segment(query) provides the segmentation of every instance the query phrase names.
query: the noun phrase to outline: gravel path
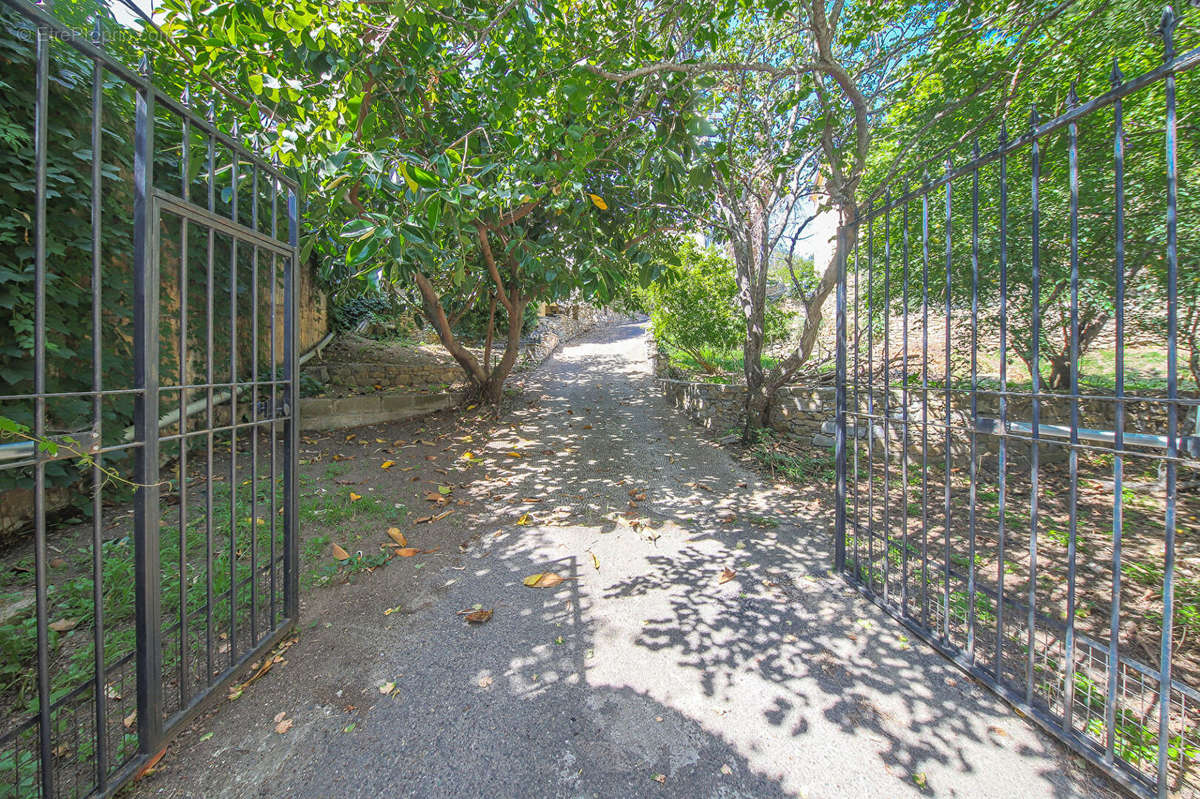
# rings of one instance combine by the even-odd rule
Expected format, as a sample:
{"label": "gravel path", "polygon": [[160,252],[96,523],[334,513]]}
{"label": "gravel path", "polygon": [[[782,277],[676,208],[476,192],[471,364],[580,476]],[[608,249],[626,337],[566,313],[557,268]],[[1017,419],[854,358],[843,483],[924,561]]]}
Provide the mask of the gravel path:
{"label": "gravel path", "polygon": [[[134,794],[179,797],[900,797],[1085,797],[1118,795],[1107,782],[928,649],[907,639],[898,625],[828,573],[830,508],[746,469],[662,403],[649,370],[643,325],[605,327],[570,344],[527,378],[524,397],[479,453],[486,459],[454,491],[468,501],[438,532],[451,552],[463,540],[465,553],[421,563],[397,563],[353,585],[309,592],[300,642],[287,653],[288,662],[190,730]],[[547,570],[568,578],[554,589],[527,589],[521,578]],[[496,612],[487,624],[468,626],[455,612],[479,604]],[[295,721],[284,735],[272,731],[279,711]],[[527,510],[532,524],[513,524]],[[395,695],[379,693],[391,681]]]}

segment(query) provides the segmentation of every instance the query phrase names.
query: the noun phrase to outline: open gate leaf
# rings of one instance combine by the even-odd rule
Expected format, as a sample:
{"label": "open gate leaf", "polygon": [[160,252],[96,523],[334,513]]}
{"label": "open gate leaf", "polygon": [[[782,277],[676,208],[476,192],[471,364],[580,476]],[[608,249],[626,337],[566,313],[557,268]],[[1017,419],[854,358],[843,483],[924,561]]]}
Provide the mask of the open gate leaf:
{"label": "open gate leaf", "polygon": [[406,547],[408,543],[406,537],[400,529],[395,527],[392,527],[387,530],[387,534],[395,543],[401,547]]}
{"label": "open gate leaf", "polygon": [[561,584],[565,579],[553,572],[547,572],[530,575],[523,579],[523,585],[533,588],[550,588]]}

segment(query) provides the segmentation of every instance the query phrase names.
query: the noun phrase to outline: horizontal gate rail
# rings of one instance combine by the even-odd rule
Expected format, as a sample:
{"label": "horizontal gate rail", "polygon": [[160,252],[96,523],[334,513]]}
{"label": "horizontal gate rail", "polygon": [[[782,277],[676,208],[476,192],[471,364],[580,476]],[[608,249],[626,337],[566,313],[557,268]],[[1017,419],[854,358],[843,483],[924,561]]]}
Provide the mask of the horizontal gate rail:
{"label": "horizontal gate rail", "polygon": [[[1195,120],[1200,49],[1175,54],[1176,15],[1168,8],[1162,18],[1163,60],[1157,68],[1127,80],[1114,65],[1108,91],[1081,101],[1072,85],[1063,113],[1047,121],[1034,111],[1023,133],[1010,137],[1002,125],[997,145],[956,165],[948,159],[941,174],[880,187],[856,218],[838,230],[837,373],[835,569],[855,587],[933,647],[1137,795],[1200,797],[1200,494],[1200,405],[1200,388],[1182,392],[1178,349],[1199,344],[1179,327],[1180,304],[1200,302],[1198,142],[1178,137],[1179,119]],[[1113,372],[1098,383],[1081,381],[1085,349],[1093,344]],[[1154,379],[1131,380],[1129,351],[1135,347],[1160,370]],[[1083,337],[1084,318],[1101,326]],[[1028,366],[1020,380],[1010,361]]]}

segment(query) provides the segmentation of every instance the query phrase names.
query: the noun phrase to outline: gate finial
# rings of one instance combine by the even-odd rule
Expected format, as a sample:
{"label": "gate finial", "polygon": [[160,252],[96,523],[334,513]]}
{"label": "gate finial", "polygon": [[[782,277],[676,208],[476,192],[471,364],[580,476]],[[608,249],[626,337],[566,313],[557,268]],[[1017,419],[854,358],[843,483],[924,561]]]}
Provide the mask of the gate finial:
{"label": "gate finial", "polygon": [[1174,36],[1174,32],[1179,22],[1179,18],[1171,5],[1167,5],[1162,14],[1157,32],[1162,38],[1164,42],[1164,61],[1169,61],[1173,59],[1175,54]]}

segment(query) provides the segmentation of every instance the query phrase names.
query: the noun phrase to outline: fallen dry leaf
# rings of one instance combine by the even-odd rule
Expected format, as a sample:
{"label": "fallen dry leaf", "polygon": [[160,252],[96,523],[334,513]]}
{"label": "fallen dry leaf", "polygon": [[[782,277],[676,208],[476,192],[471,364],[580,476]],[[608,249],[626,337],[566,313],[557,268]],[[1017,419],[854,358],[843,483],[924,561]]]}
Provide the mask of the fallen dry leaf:
{"label": "fallen dry leaf", "polygon": [[599,571],[600,567],[599,562],[597,557],[594,553],[588,552],[591,556],[595,570]]}
{"label": "fallen dry leaf", "polygon": [[424,499],[428,501],[441,505],[447,504],[448,500],[445,496],[433,491],[430,491],[425,494]]}
{"label": "fallen dry leaf", "polygon": [[291,729],[294,723],[294,719],[285,719],[280,721],[276,724],[274,729],[277,734],[285,734]]}
{"label": "fallen dry leaf", "polygon": [[395,465],[395,462],[391,460],[386,460],[382,463],[380,468],[385,470],[390,468]]}
{"label": "fallen dry leaf", "polygon": [[651,779],[652,779],[660,784],[665,784],[666,780],[665,774],[658,774],[652,775]]}
{"label": "fallen dry leaf", "polygon": [[489,621],[492,617],[493,613],[493,609],[478,609],[465,614],[464,617],[467,622],[475,624],[483,623]]}
{"label": "fallen dry leaf", "polygon": [[336,543],[332,544],[332,553],[334,558],[340,561],[348,560],[350,557],[349,553]]}
{"label": "fallen dry leaf", "polygon": [[725,568],[718,578],[718,583],[723,584],[732,580],[736,577],[736,572],[730,568]]}
{"label": "fallen dry leaf", "polygon": [[349,497],[352,502],[360,500],[362,496],[353,492],[350,492]]}
{"label": "fallen dry leaf", "polygon": [[397,544],[401,547],[406,547],[408,542],[404,534],[399,528],[392,527],[387,530],[387,535]]}
{"label": "fallen dry leaf", "polygon": [[79,619],[73,618],[67,618],[52,622],[48,625],[50,629],[56,632],[67,632],[75,628],[79,624]]}
{"label": "fallen dry leaf", "polygon": [[435,522],[445,518],[453,513],[453,509],[449,509],[432,517],[430,521]]}
{"label": "fallen dry leaf", "polygon": [[273,722],[277,724],[283,720],[287,716],[286,711],[281,711],[274,717]]}
{"label": "fallen dry leaf", "polygon": [[434,516],[429,515],[421,517],[414,520],[414,524],[427,523],[432,521],[433,517]]}
{"label": "fallen dry leaf", "polygon": [[523,580],[523,584],[528,587],[535,588],[550,588],[561,584],[565,579],[553,572],[541,573],[528,576]]}
{"label": "fallen dry leaf", "polygon": [[517,525],[522,526],[527,526],[531,524],[532,520],[530,514],[526,513],[520,516],[516,522]]}
{"label": "fallen dry leaf", "polygon": [[123,719],[123,726],[127,729],[132,729],[136,722],[137,715],[137,711],[135,710]]}
{"label": "fallen dry leaf", "polygon": [[493,683],[493,678],[490,676],[485,675],[485,676],[480,677],[477,683],[481,688],[486,688],[490,687]]}
{"label": "fallen dry leaf", "polygon": [[398,548],[394,549],[395,555],[402,557],[412,557],[420,553],[419,549],[408,547]]}
{"label": "fallen dry leaf", "polygon": [[395,690],[395,682],[390,681],[378,687],[379,693],[385,695],[390,693]]}

